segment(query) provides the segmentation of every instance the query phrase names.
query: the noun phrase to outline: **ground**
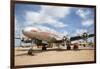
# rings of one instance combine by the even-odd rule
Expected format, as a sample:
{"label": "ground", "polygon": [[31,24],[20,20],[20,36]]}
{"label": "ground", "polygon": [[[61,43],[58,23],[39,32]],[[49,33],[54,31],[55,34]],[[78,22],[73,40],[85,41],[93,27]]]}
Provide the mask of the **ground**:
{"label": "ground", "polygon": [[63,47],[60,47],[63,49],[59,49],[56,47],[50,48],[49,47],[47,51],[41,51],[41,48],[37,48],[36,45],[34,48],[33,46],[33,51],[34,49],[33,54],[35,55],[31,56],[27,55],[27,52],[29,48],[25,48],[17,47],[15,49],[15,63],[16,67],[18,65],[30,65],[45,64],[59,63],[63,63],[76,62],[90,61],[94,61],[94,48],[92,47],[84,47],[80,46],[79,49],[80,50],[67,50]]}

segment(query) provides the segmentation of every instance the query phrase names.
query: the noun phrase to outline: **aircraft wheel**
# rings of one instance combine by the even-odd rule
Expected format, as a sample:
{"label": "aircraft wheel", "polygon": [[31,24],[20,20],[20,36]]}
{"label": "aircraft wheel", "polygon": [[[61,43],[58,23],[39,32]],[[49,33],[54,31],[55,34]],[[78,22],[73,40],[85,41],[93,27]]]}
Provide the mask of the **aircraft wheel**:
{"label": "aircraft wheel", "polygon": [[47,50],[47,47],[43,46],[42,45],[42,50]]}
{"label": "aircraft wheel", "polygon": [[67,50],[71,50],[71,47],[69,46],[67,46]]}
{"label": "aircraft wheel", "polygon": [[71,48],[70,44],[65,45],[67,46],[67,50],[71,50]]}
{"label": "aircraft wheel", "polygon": [[28,50],[28,55],[33,55],[33,52],[32,54],[33,50],[31,49]]}
{"label": "aircraft wheel", "polygon": [[76,50],[78,49],[78,45],[74,45],[73,49]]}
{"label": "aircraft wheel", "polygon": [[86,47],[86,45],[82,45],[85,47]]}

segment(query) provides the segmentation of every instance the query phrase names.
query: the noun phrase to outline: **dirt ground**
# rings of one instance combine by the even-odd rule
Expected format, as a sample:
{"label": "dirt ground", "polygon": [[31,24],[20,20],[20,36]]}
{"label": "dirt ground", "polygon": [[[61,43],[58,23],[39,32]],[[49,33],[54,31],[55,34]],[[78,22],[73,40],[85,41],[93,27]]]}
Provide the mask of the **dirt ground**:
{"label": "dirt ground", "polygon": [[90,47],[79,47],[79,50],[66,50],[66,49],[62,47],[63,48],[59,49],[56,47],[52,48],[48,48],[48,50],[46,51],[42,51],[41,48],[37,48],[36,46],[34,47],[33,48],[33,54],[35,55],[31,56],[27,55],[27,53],[29,49],[29,48],[16,47],[15,50],[15,65],[30,65],[45,64],[60,63],[76,62],[90,61],[94,61],[94,48]]}

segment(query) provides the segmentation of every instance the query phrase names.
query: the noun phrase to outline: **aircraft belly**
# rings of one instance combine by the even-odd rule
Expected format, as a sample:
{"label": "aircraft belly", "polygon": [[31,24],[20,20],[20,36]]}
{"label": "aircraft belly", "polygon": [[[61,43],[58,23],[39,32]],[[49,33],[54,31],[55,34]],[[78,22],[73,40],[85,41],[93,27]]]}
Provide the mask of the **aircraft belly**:
{"label": "aircraft belly", "polygon": [[49,35],[46,35],[40,32],[36,33],[33,33],[34,37],[37,39],[49,42],[50,42],[54,39]]}
{"label": "aircraft belly", "polygon": [[54,38],[49,35],[42,34],[41,32],[29,32],[24,34],[26,35],[26,36],[30,38],[37,39],[49,42],[52,42],[56,39]]}

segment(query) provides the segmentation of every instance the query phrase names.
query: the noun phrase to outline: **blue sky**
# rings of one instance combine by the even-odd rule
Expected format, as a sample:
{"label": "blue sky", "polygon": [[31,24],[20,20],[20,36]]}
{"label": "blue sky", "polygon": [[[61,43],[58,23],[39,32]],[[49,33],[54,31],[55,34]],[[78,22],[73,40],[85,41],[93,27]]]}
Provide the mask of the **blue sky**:
{"label": "blue sky", "polygon": [[64,35],[69,35],[70,37],[73,36],[82,34],[84,32],[94,33],[94,9],[92,8],[83,8],[79,7],[81,8],[77,7],[79,8],[75,7],[64,7],[56,6],[42,5],[26,4],[16,4],[15,7],[15,34],[16,32],[15,36],[18,36],[20,33],[21,29],[27,26],[43,27],[44,29],[48,29],[48,27],[51,31],[52,29],[52,32],[56,32],[55,31],[60,33]]}

